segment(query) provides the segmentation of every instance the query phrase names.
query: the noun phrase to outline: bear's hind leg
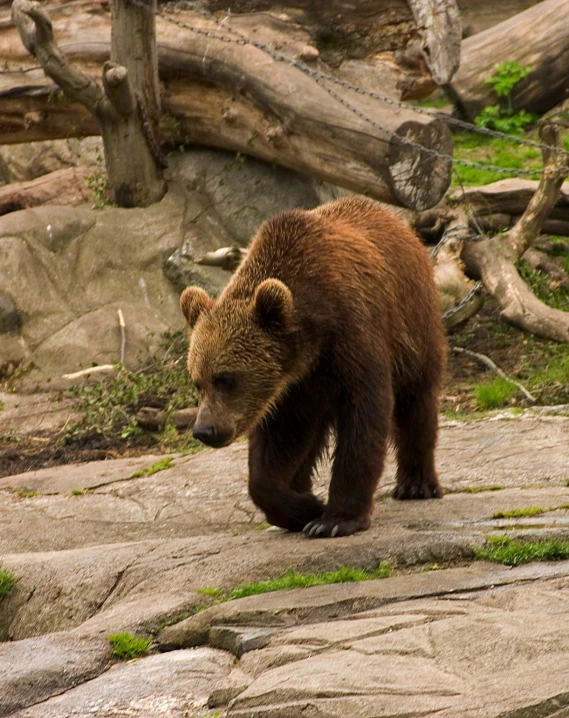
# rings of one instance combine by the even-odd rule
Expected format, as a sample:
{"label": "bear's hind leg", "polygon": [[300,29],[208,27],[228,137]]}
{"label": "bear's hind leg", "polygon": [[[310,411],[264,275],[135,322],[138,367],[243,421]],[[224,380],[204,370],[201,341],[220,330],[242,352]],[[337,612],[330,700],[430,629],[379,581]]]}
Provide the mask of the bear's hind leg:
{"label": "bear's hind leg", "polygon": [[397,482],[393,494],[394,498],[401,500],[440,498],[442,494],[435,467],[434,456],[437,438],[438,422],[438,389],[427,386],[401,391],[396,398],[394,414],[395,432],[394,431],[397,454]]}

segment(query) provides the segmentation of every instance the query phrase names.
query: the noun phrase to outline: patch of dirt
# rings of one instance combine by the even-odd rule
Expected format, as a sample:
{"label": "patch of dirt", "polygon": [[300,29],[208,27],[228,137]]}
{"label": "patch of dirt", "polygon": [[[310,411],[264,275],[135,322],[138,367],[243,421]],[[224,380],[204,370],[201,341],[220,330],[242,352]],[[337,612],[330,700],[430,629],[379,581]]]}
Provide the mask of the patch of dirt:
{"label": "patch of dirt", "polygon": [[[536,396],[538,405],[551,405],[569,403],[569,374],[564,381],[556,381],[554,376],[548,377],[547,372],[551,366],[565,357],[569,360],[569,347],[529,335],[501,321],[498,305],[487,296],[484,308],[461,332],[449,337],[449,347],[461,347],[487,356],[509,377],[518,381]],[[473,385],[494,381],[499,376],[477,360],[468,356],[455,354],[449,349],[447,376],[442,396],[441,411],[457,413],[469,413],[480,411],[473,393]],[[530,405],[521,392],[517,391],[508,402],[506,406],[523,408]]]}
{"label": "patch of dirt", "polygon": [[145,437],[137,440],[122,440],[118,438],[108,438],[96,432],[91,432],[69,442],[62,439],[59,431],[55,434],[49,430],[32,435],[25,435],[7,439],[0,436],[0,478],[54,466],[72,463],[80,463],[125,457],[138,456],[148,453],[150,449],[158,453],[161,448]]}

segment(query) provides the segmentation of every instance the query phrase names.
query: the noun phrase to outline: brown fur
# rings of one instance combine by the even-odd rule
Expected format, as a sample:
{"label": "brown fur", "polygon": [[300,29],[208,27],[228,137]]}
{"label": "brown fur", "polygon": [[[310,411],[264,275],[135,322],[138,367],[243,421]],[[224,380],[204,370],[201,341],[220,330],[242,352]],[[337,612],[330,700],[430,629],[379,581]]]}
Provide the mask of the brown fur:
{"label": "brown fur", "polygon": [[[335,201],[311,211],[291,210],[265,221],[252,242],[248,255],[216,303],[195,287],[186,289],[180,302],[192,331],[188,365],[200,394],[200,409],[195,434],[212,446],[223,446],[245,432],[249,437],[250,496],[274,525],[315,536],[346,535],[369,527],[374,495],[382,470],[389,436],[395,441],[398,463],[396,499],[438,498],[441,494],[434,464],[439,390],[446,357],[446,343],[430,261],[425,249],[407,225],[371,201],[360,197]],[[328,502],[326,506],[311,493],[312,471],[324,449],[331,429],[337,434]]]}

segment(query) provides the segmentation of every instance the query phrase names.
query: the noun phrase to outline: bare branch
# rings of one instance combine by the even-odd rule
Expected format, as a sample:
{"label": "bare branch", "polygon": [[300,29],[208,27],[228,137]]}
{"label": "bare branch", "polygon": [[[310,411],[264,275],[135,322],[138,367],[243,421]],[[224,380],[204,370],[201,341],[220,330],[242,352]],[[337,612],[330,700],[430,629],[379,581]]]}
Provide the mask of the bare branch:
{"label": "bare branch", "polygon": [[218,267],[227,271],[234,271],[238,266],[247,254],[247,250],[235,245],[227,247],[224,247],[207,253],[202,257],[193,261],[197,264]]}
{"label": "bare branch", "polygon": [[[536,241],[544,221],[548,217],[558,198],[561,187],[569,172],[568,158],[566,154],[543,151],[543,157],[544,165],[543,174],[537,189],[522,216],[508,234],[508,245],[512,249],[514,258],[518,258]],[[549,145],[557,147],[561,147],[561,132],[556,125],[543,123],[540,127],[540,137],[543,143]]]}
{"label": "bare branch", "polygon": [[474,352],[461,347],[451,347],[452,353],[467,355],[477,360],[495,372],[506,381],[513,384],[519,388],[527,399],[532,402],[536,402],[536,398],[520,383],[509,377],[487,356],[483,354]]}
{"label": "bare branch", "polygon": [[12,19],[18,30],[23,43],[30,53],[34,55],[46,74],[55,81],[69,98],[80,102],[96,116],[104,94],[99,85],[87,75],[72,67],[66,57],[60,50],[54,38],[52,25],[48,15],[38,3],[27,0],[14,0],[12,7]]}

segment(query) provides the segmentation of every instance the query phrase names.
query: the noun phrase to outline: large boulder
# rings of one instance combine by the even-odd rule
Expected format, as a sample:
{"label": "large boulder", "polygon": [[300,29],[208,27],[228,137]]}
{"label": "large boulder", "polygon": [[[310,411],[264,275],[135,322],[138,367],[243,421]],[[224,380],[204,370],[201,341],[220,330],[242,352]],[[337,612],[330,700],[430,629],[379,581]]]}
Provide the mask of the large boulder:
{"label": "large boulder", "polygon": [[86,207],[42,207],[14,212],[3,217],[0,229],[0,380],[10,377],[13,386],[21,390],[68,387],[71,382],[62,375],[120,359],[122,339],[117,310],[122,310],[126,324],[125,364],[133,368],[146,353],[157,351],[163,331],[182,329],[183,321],[178,306],[179,294],[187,284],[198,284],[215,296],[230,278],[223,270],[194,264],[194,260],[209,251],[232,244],[245,245],[261,222],[275,212],[294,207],[310,208],[338,195],[339,190],[271,165],[224,152],[197,149],[171,159],[169,174],[170,190],[163,200],[147,208],[125,209],[107,206],[101,211]]}

